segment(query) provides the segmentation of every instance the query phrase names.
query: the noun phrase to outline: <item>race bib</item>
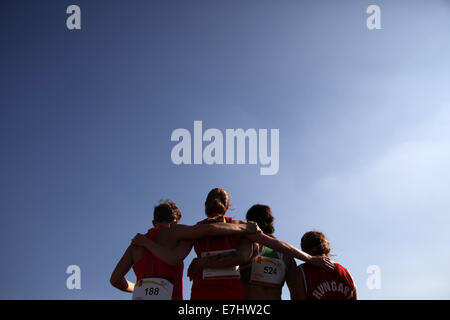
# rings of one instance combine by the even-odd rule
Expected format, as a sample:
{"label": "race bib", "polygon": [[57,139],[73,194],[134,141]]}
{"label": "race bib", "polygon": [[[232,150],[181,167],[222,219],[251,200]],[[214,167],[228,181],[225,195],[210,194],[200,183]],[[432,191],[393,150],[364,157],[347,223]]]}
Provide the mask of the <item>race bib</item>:
{"label": "race bib", "polygon": [[[240,275],[239,266],[232,266],[234,267],[222,268],[207,268],[203,269],[203,279],[206,280],[232,279],[240,279]],[[231,249],[227,250],[222,250],[214,251],[202,252],[201,256],[204,257],[213,256],[221,254],[224,254],[232,252],[236,252],[236,249]]]}
{"label": "race bib", "polygon": [[138,281],[135,285],[133,294],[132,299],[135,300],[172,300],[173,284],[168,281],[169,280],[158,278],[146,278]]}
{"label": "race bib", "polygon": [[251,269],[250,283],[254,284],[258,284],[268,286],[279,286],[283,284],[285,276],[285,267],[283,262],[279,259],[268,257],[262,256],[258,256],[253,259]]}

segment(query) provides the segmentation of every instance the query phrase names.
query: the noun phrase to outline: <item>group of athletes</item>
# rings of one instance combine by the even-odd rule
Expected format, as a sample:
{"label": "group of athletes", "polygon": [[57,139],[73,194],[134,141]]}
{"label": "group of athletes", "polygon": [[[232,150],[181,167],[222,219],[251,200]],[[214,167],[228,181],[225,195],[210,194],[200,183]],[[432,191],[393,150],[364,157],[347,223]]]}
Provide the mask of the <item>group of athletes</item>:
{"label": "group of athletes", "polygon": [[[348,270],[329,258],[330,250],[329,242],[323,233],[316,231],[306,232],[301,239],[301,250],[290,244],[274,237],[273,215],[269,206],[257,204],[251,207],[246,214],[247,222],[230,218],[225,216],[230,206],[230,197],[227,191],[221,188],[215,188],[210,191],[205,202],[205,211],[207,218],[192,226],[183,225],[178,223],[182,215],[177,205],[171,201],[160,202],[154,209],[153,227],[145,235],[141,234],[136,235],[115,268],[110,279],[111,284],[118,289],[133,294],[133,300],[183,300],[182,286],[184,266],[183,261],[194,246],[197,256],[190,264],[187,274],[192,282],[191,300],[280,300],[284,283],[289,287],[291,300],[346,300],[357,299],[356,287]],[[136,277],[136,283],[128,281],[125,276],[132,267]],[[293,258],[306,262],[298,266]]]}

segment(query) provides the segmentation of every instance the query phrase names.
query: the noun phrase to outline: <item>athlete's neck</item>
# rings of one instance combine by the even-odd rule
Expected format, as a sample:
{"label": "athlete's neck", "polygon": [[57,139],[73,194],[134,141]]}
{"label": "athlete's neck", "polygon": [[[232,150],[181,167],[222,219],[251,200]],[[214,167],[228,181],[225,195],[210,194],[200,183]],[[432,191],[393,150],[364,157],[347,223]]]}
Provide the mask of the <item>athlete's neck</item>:
{"label": "athlete's neck", "polygon": [[171,225],[171,223],[165,222],[156,222],[158,223],[154,223],[154,227],[161,227],[159,226],[170,227]]}
{"label": "athlete's neck", "polygon": [[207,215],[208,218],[212,218],[220,216],[223,216],[224,214],[217,213],[213,213],[209,215]]}

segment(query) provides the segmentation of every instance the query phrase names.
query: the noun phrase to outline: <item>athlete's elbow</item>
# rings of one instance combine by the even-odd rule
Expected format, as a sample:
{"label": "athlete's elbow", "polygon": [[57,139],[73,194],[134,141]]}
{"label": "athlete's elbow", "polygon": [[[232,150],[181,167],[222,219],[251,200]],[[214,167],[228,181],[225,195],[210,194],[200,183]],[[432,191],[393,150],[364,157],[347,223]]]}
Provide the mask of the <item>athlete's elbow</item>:
{"label": "athlete's elbow", "polygon": [[119,278],[113,273],[110,278],[110,283],[113,287],[117,287],[117,283],[119,282]]}

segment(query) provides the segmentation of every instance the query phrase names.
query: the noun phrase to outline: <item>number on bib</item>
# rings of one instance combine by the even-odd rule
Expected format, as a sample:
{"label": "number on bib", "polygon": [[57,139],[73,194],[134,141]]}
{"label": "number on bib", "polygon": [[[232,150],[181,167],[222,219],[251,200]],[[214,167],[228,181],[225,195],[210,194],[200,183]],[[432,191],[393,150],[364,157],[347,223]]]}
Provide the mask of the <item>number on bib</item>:
{"label": "number on bib", "polygon": [[254,258],[252,262],[251,271],[250,283],[263,285],[270,286],[279,286],[283,284],[285,275],[285,269],[284,262],[279,259],[260,256]]}
{"label": "number on bib", "polygon": [[[203,279],[206,280],[230,279],[240,279],[240,275],[239,266],[233,266],[235,267],[221,268],[207,268],[203,269]],[[230,249],[228,250],[223,250],[204,252],[202,253],[202,257],[219,255],[237,251],[234,249]]]}
{"label": "number on bib", "polygon": [[132,300],[172,300],[173,284],[168,281],[164,279],[158,278],[145,278],[147,279],[142,279],[137,282],[134,288],[133,296]]}

